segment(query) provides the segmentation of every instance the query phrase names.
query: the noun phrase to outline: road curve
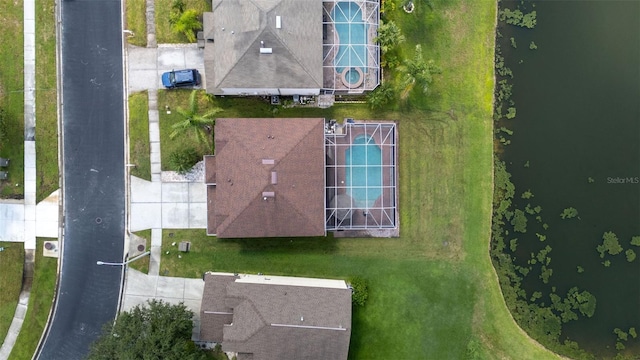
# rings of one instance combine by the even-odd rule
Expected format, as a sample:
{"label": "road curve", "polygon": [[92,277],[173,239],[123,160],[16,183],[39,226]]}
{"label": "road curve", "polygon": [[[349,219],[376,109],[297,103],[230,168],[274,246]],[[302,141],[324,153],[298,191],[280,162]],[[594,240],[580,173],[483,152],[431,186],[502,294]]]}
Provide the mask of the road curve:
{"label": "road curve", "polygon": [[90,344],[100,335],[103,325],[115,319],[123,276],[121,266],[97,266],[96,260],[115,262],[122,261],[125,224],[124,105],[121,0],[59,0],[61,19],[60,43],[62,104],[63,209],[64,235],[58,292],[51,321],[37,355],[38,359],[82,359],[86,357]]}

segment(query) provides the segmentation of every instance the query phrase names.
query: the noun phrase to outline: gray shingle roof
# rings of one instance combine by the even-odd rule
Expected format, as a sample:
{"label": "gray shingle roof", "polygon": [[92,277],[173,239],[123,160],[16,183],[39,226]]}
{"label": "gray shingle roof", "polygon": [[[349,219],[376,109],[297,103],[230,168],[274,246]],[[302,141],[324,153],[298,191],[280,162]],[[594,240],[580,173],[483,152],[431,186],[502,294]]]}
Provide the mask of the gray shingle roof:
{"label": "gray shingle roof", "polygon": [[[213,0],[212,13],[204,13],[204,31],[206,39],[214,39],[205,44],[205,69],[207,80],[208,92],[217,93],[216,89],[227,88],[323,88],[323,73],[322,0]],[[272,48],[272,54],[260,54],[260,47]],[[276,29],[276,16],[281,16],[282,28]]]}
{"label": "gray shingle roof", "polygon": [[[239,277],[205,274],[205,289],[201,310],[203,314],[201,329],[209,329],[216,326],[223,329],[222,347],[224,351],[252,354],[254,359],[347,359],[351,328],[351,290],[344,288],[335,288],[234,282]],[[214,317],[204,315],[212,309],[223,309],[213,304],[218,304],[221,296],[225,296],[225,306],[233,309],[233,319],[226,323],[231,325],[221,326]],[[202,334],[201,340],[210,340]],[[216,300],[206,299],[212,295]]]}

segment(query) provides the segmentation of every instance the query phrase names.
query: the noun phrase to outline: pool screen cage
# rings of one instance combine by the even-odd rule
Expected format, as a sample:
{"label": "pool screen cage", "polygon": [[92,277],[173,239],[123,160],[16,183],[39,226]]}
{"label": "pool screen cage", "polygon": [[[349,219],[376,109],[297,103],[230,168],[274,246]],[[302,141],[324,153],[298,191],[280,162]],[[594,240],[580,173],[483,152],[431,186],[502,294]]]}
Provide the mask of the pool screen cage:
{"label": "pool screen cage", "polygon": [[333,119],[325,125],[325,137],[326,205],[325,227],[327,231],[381,229],[397,229],[397,172],[396,168],[397,156],[396,146],[397,138],[395,123],[354,123],[350,120],[338,125]]}
{"label": "pool screen cage", "polygon": [[380,5],[379,0],[366,1],[330,0],[323,0],[323,82],[324,89],[330,92],[359,94],[376,88],[380,82],[380,49],[375,40],[380,19]]}

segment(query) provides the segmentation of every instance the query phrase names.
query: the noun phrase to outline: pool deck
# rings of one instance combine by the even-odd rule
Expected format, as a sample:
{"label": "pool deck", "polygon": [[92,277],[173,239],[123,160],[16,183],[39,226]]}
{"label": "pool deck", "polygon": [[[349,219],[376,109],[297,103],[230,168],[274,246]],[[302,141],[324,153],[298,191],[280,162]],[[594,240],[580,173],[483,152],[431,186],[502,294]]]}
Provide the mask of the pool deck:
{"label": "pool deck", "polygon": [[[345,126],[346,134],[342,135],[331,136],[331,141],[336,144],[335,167],[327,166],[327,188],[331,188],[328,192],[328,201],[332,201],[333,185],[337,185],[335,196],[347,194],[349,189],[346,185],[346,153],[355,138],[361,135],[369,135],[382,150],[382,193],[371,207],[366,209],[353,207],[350,221],[346,221],[347,228],[353,227],[359,230],[365,230],[369,233],[372,229],[367,227],[386,228],[397,228],[398,220],[397,178],[398,174],[396,166],[397,162],[397,132],[395,128],[384,136],[380,136],[379,129],[374,126],[378,123],[371,123],[372,127],[357,126],[363,123],[353,126]],[[337,180],[338,184],[332,184]]]}
{"label": "pool deck", "polygon": [[[361,7],[365,6],[365,11],[361,11],[363,24],[367,25],[366,32],[367,49],[366,54],[366,64],[377,64],[374,66],[368,65],[360,68],[364,76],[354,86],[344,81],[344,71],[340,72],[337,70],[345,67],[335,64],[335,59],[339,51],[341,43],[339,35],[333,23],[329,22],[325,23],[324,36],[324,48],[323,53],[324,57],[323,66],[323,84],[325,88],[341,92],[361,93],[365,91],[374,89],[379,83],[380,72],[379,63],[379,50],[373,40],[377,35],[378,23],[371,23],[366,14],[377,13],[376,21],[379,21],[378,6],[374,4],[364,1],[352,1]],[[334,9],[335,4],[340,2],[324,2],[325,16],[332,17],[327,14],[332,14]],[[370,53],[373,46],[374,54]]]}

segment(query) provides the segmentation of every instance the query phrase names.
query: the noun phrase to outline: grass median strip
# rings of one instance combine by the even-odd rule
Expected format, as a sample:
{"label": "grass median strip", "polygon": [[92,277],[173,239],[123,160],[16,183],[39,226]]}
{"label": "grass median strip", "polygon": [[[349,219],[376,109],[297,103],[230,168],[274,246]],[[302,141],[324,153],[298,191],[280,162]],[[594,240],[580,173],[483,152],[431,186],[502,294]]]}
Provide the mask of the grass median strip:
{"label": "grass median strip", "polygon": [[27,312],[19,335],[9,358],[11,360],[27,360],[32,358],[45,327],[51,308],[55,291],[57,268],[57,258],[43,257],[43,245],[45,241],[50,239],[38,238],[37,243],[35,262],[35,271]]}
{"label": "grass median strip", "polygon": [[55,0],[42,0],[36,2],[36,86],[38,90],[36,96],[36,170],[38,175],[37,186],[37,202],[43,200],[59,187],[58,152],[57,84],[56,73],[56,56],[55,19]]}
{"label": "grass median strip", "polygon": [[125,28],[133,33],[127,37],[128,43],[137,46],[146,47],[147,43],[146,18],[146,0],[126,0],[126,21]]}
{"label": "grass median strip", "polygon": [[148,109],[148,93],[145,91],[130,95],[129,100],[129,133],[130,161],[136,166],[131,169],[131,175],[151,181],[150,154],[149,124]]}
{"label": "grass median strip", "polygon": [[0,157],[11,159],[10,166],[2,171],[8,171],[10,177],[5,181],[0,181],[0,197],[7,198],[22,198],[24,193],[24,84],[23,71],[24,67],[23,46],[23,9],[22,2],[11,0],[0,0],[0,20],[3,24],[0,28],[0,58],[4,60],[0,70],[0,108],[4,114],[4,121],[0,120],[0,124],[4,129],[5,136],[0,137]]}
{"label": "grass median strip", "polygon": [[22,243],[4,242],[0,242],[0,248],[4,248],[0,253],[0,278],[0,299],[0,338],[4,339],[13,319],[18,301],[22,285],[23,268],[24,260],[24,248]]}

